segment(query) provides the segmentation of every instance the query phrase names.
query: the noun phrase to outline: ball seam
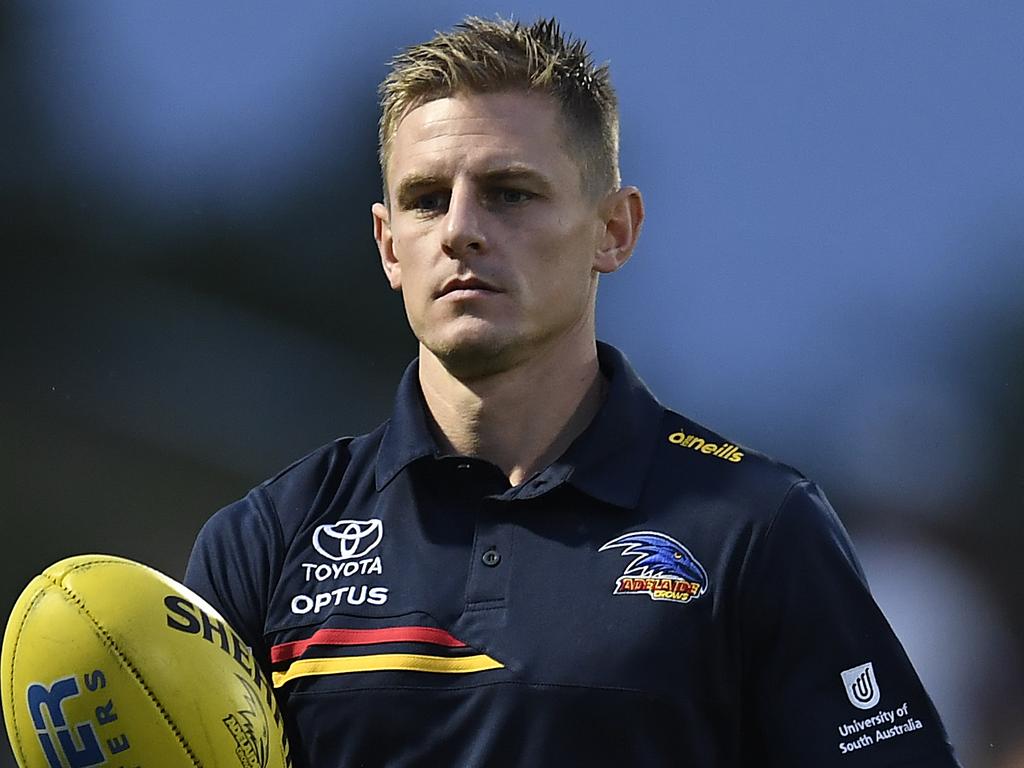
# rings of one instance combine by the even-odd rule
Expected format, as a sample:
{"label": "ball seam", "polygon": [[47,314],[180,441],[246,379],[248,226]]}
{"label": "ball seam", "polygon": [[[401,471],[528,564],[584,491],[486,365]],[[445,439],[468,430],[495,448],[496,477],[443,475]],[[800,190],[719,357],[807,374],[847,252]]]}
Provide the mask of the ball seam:
{"label": "ball seam", "polygon": [[75,566],[62,574],[60,583],[52,576],[44,572],[43,576],[70,598],[78,608],[89,620],[102,641],[106,643],[125,669],[131,674],[160,713],[187,754],[196,768],[202,768],[202,763],[195,754],[175,722],[127,656],[117,645],[113,638],[90,612],[79,596],[62,582],[72,571],[83,570],[105,563],[123,563],[123,561],[95,561]]}

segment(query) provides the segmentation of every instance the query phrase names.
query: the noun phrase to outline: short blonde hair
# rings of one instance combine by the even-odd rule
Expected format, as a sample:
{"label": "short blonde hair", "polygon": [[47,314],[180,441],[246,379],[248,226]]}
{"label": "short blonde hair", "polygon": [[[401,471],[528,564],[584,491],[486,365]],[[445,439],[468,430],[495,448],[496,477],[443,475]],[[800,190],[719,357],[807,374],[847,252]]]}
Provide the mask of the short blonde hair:
{"label": "short blonde hair", "polygon": [[387,172],[391,141],[402,119],[412,110],[428,102],[458,94],[521,90],[549,94],[560,107],[565,123],[564,144],[579,162],[583,189],[595,197],[618,188],[618,108],[607,65],[595,66],[584,41],[563,35],[555,18],[539,20],[529,26],[507,20],[490,21],[470,16],[449,32],[438,32],[432,40],[406,48],[391,60],[391,71],[380,86],[379,158],[387,201]]}

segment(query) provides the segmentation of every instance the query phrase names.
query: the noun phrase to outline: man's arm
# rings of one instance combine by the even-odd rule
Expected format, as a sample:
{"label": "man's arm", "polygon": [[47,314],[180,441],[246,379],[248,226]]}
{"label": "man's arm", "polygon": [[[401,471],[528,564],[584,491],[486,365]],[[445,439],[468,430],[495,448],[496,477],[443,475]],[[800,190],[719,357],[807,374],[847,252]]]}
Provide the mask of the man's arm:
{"label": "man's arm", "polygon": [[846,531],[819,488],[807,480],[793,484],[762,540],[753,545],[742,581],[742,607],[746,713],[753,738],[750,745],[762,762],[767,757],[771,765],[858,768],[934,768],[958,765],[939,717],[900,643],[872,597]]}
{"label": "man's arm", "polygon": [[224,616],[245,642],[251,646],[255,657],[266,667],[268,660],[264,640],[266,613],[272,584],[276,581],[279,567],[276,563],[282,550],[282,535],[271,503],[263,488],[256,488],[242,499],[222,509],[207,521],[197,537],[186,569],[185,584],[207,600]]}

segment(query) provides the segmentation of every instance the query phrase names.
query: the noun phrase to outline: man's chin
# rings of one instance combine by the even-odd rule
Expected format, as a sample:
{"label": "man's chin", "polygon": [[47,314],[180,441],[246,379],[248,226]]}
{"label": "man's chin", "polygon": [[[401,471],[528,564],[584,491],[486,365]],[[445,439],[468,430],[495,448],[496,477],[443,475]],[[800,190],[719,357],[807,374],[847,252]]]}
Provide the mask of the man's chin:
{"label": "man's chin", "polygon": [[471,380],[501,373],[514,365],[516,358],[516,346],[507,339],[500,339],[493,335],[485,335],[481,334],[440,341],[427,341],[421,340],[421,344],[433,355],[452,376],[461,380]]}

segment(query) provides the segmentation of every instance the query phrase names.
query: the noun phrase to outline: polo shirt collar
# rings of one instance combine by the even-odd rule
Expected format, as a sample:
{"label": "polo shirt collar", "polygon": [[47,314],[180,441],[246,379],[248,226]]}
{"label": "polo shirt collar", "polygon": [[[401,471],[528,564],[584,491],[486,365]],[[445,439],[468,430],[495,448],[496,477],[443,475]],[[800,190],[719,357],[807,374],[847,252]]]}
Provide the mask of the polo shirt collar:
{"label": "polo shirt collar", "polygon": [[403,469],[414,461],[427,456],[440,457],[443,453],[428,425],[426,414],[426,405],[418,379],[418,357],[407,366],[398,386],[392,415],[386,425],[378,453],[375,476],[378,492],[390,483]]}
{"label": "polo shirt collar", "polygon": [[621,351],[608,344],[598,341],[598,359],[602,372],[608,380],[608,389],[603,403],[591,423],[562,456],[545,471],[567,472],[566,478],[570,484],[591,496],[619,507],[632,508],[637,506],[650,468],[665,410],[637,374]]}
{"label": "polo shirt collar", "polygon": [[[598,341],[598,363],[609,383],[605,399],[591,423],[560,458],[522,485],[509,490],[503,497],[522,499],[539,496],[564,482],[595,498],[620,507],[631,508],[637,506],[655,447],[664,410],[632,368],[622,353],[613,346]],[[443,453],[428,425],[425,406],[418,380],[418,361],[414,360],[407,368],[399,384],[392,416],[387,424],[378,453],[375,486],[379,491],[412,462],[428,456],[440,457]]]}

